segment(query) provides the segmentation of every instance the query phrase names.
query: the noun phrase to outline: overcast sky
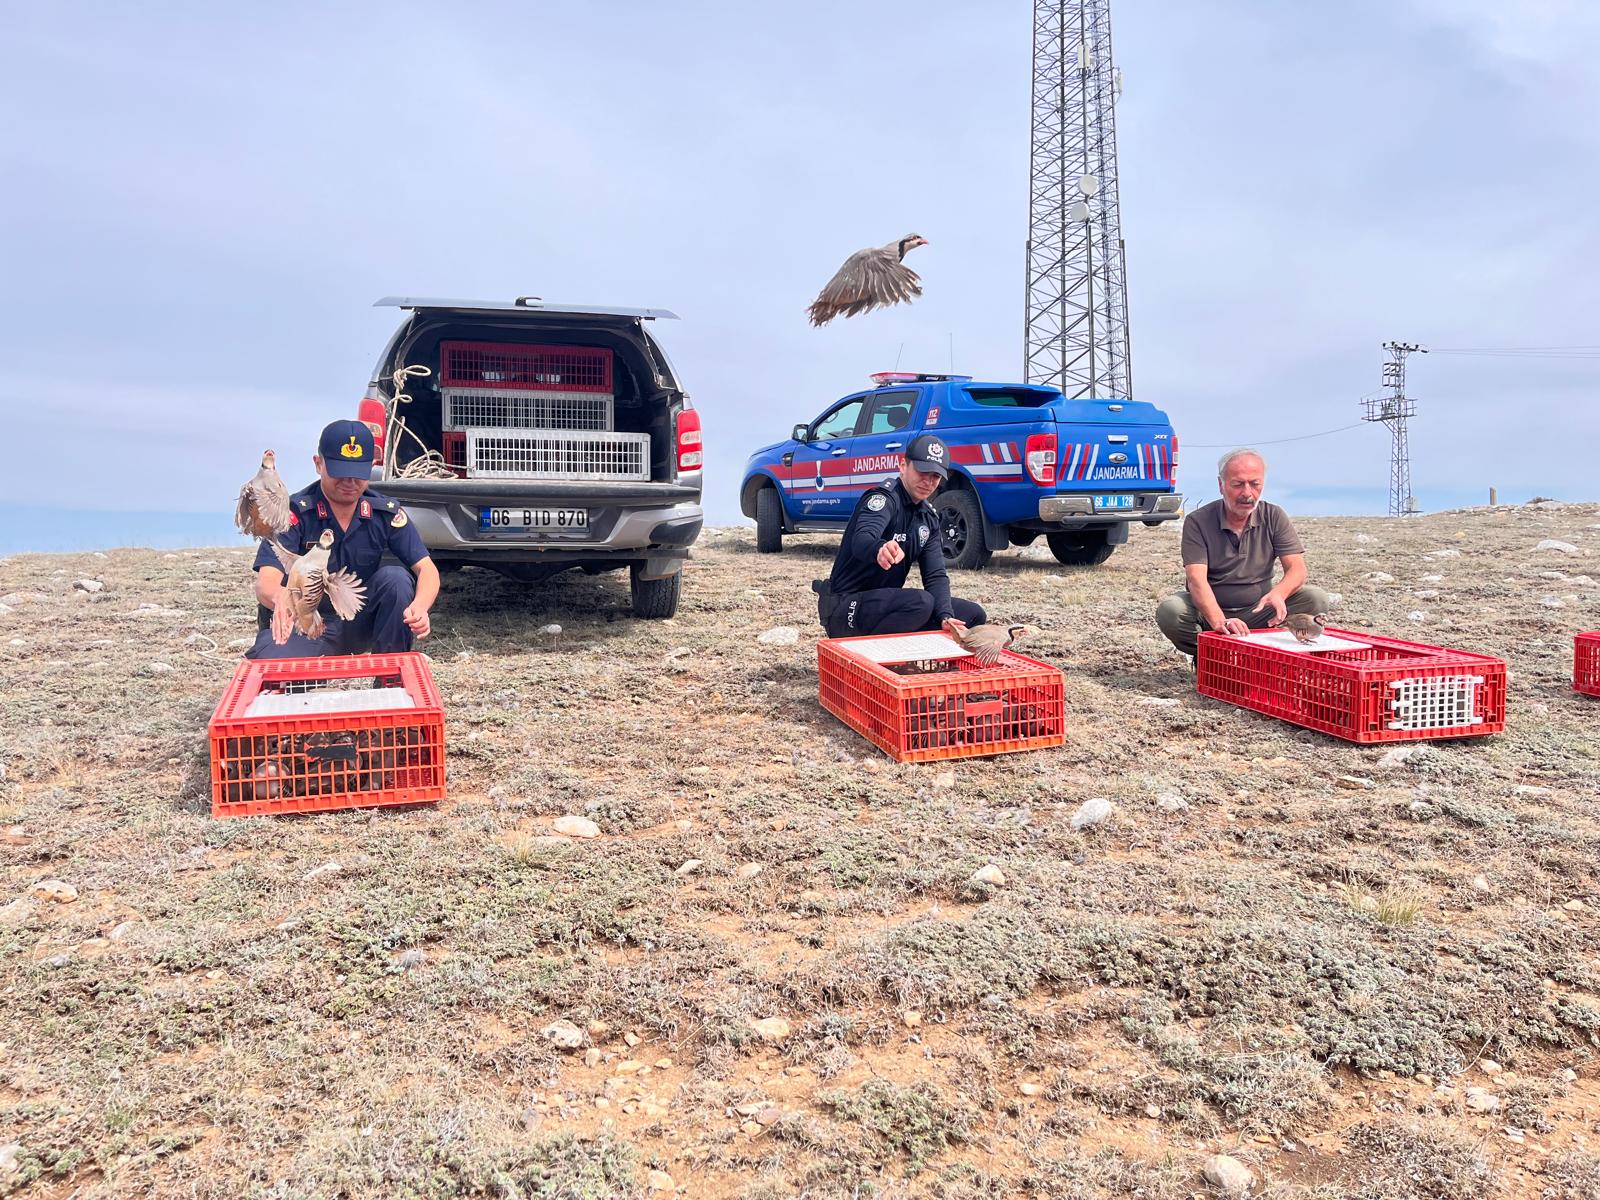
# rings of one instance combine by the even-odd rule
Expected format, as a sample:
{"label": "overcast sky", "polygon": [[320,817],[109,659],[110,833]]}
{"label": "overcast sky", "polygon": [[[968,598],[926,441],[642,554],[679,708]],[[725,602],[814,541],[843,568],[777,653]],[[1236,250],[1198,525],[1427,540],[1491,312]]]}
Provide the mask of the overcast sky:
{"label": "overcast sky", "polygon": [[[369,307],[382,294],[559,299],[667,307],[684,317],[659,329],[706,420],[709,515],[732,521],[744,457],[885,367],[949,369],[978,375],[1009,380],[1020,370],[1031,28],[1027,3],[873,0],[784,6],[691,3],[521,3],[274,5],[71,3],[9,6],[0,54],[0,157],[7,183],[0,201],[0,401],[9,456],[0,503],[165,511],[226,510],[263,445],[283,452],[291,485],[306,480],[315,430],[353,410],[398,314]],[[1600,6],[1581,0],[1372,0],[1335,5],[1211,0],[1114,0],[1114,49],[1127,81],[1118,121],[1136,395],[1167,408],[1186,446],[1292,437],[1356,421],[1358,397],[1378,389],[1383,339],[1456,347],[1599,345]],[[1412,361],[1414,474],[1420,496],[1501,490],[1594,499],[1588,447],[1599,432],[1600,361],[1427,356]],[[1368,427],[1269,448],[1273,491],[1304,504],[1371,510],[1387,484],[1387,435]],[[932,239],[914,258],[927,292],[917,304],[811,330],[802,310],[848,252],[913,231]],[[1188,450],[1180,485],[1210,494],[1214,451]]]}

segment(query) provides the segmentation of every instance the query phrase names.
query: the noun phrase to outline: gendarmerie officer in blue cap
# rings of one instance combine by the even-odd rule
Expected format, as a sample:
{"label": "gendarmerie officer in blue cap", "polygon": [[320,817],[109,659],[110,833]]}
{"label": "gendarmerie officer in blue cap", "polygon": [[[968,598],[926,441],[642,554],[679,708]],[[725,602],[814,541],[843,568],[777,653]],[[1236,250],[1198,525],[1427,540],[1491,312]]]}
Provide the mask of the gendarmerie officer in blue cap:
{"label": "gendarmerie officer in blue cap", "polygon": [[[896,479],[866,490],[851,515],[829,579],[812,583],[819,596],[819,617],[830,637],[962,628],[985,623],[987,615],[978,604],[951,596],[937,515],[929,500],[948,476],[949,448],[936,436],[924,433],[909,442]],[[913,560],[918,564],[922,589],[904,587]]]}
{"label": "gendarmerie officer in blue cap", "polygon": [[[313,461],[319,481],[290,496],[290,527],[277,538],[286,551],[299,555],[331,528],[334,538],[328,570],[347,570],[366,583],[365,603],[353,619],[341,620],[324,598],[321,611],[326,627],[322,637],[313,641],[293,626],[282,563],[264,539],[254,562],[256,599],[270,617],[246,657],[257,659],[295,658],[345,654],[405,652],[431,631],[429,612],[439,591],[439,573],[400,503],[368,489],[375,449],[372,431],[361,421],[339,420],[323,429]],[[386,552],[405,565],[381,565]]]}

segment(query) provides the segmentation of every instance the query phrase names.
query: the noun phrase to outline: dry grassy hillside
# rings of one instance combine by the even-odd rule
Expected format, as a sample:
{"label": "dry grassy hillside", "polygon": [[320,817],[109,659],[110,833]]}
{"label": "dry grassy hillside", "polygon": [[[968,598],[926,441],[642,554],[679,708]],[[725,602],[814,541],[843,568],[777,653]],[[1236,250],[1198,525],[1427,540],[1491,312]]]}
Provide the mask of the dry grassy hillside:
{"label": "dry grassy hillside", "polygon": [[[827,570],[829,541],[793,538],[782,556],[757,556],[749,530],[711,531],[696,548],[675,622],[628,620],[625,580],[568,577],[531,589],[470,571],[448,578],[428,650],[448,710],[450,800],[436,808],[228,822],[209,819],[204,726],[252,621],[246,549],[16,557],[0,564],[0,1185],[31,1197],[749,1197],[1185,1197],[1207,1194],[1200,1166],[1220,1150],[1251,1166],[1258,1196],[1319,1198],[1600,1197],[1600,888],[1596,868],[1600,704],[1568,690],[1572,633],[1599,626],[1600,508],[1492,508],[1409,520],[1303,520],[1313,579],[1345,597],[1336,623],[1505,655],[1512,668],[1510,729],[1491,739],[1440,744],[1402,762],[1201,698],[1149,619],[1156,597],[1178,584],[1176,530],[1142,530],[1102,568],[1071,572],[1038,550],[1009,553],[955,583],[997,615],[1047,627],[1028,651],[1066,668],[1069,743],[1062,749],[947,765],[896,766],[817,707],[811,577]],[[1117,804],[1108,824],[1078,833],[1068,817],[1097,795]],[[597,839],[552,837],[561,814],[592,817]],[[558,1018],[574,1023],[584,1044],[564,1051],[540,1036]],[[70,903],[31,896],[48,879],[76,889]],[[757,642],[779,624],[801,629],[793,647]],[[93,576],[105,590],[75,595],[72,580]],[[1004,885],[969,882],[992,862]]]}

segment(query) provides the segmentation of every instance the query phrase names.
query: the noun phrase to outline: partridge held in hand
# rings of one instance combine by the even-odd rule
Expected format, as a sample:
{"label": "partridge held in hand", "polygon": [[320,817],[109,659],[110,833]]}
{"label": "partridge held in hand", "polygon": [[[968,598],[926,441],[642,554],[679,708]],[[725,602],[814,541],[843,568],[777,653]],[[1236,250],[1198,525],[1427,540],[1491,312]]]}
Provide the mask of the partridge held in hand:
{"label": "partridge held in hand", "polygon": [[324,633],[324,623],[317,610],[325,594],[337,615],[346,620],[353,618],[362,608],[365,598],[365,584],[356,576],[346,570],[329,573],[329,559],[334,537],[332,529],[325,529],[317,543],[301,555],[291,554],[275,540],[269,541],[287,573],[286,584],[294,623],[306,637],[316,640]]}
{"label": "partridge held in hand", "polygon": [[1288,615],[1282,623],[1281,628],[1292,633],[1298,642],[1305,643],[1313,642],[1322,636],[1324,627],[1329,619],[1327,614],[1308,615],[1303,613]]}
{"label": "partridge held in hand", "polygon": [[288,529],[291,523],[290,494],[275,469],[275,455],[271,449],[263,453],[259,472],[241,488],[236,513],[236,523],[241,532],[249,536],[269,538]]}
{"label": "partridge held in hand", "polygon": [[909,250],[928,244],[927,239],[913,233],[884,246],[857,251],[848,258],[809,308],[809,319],[814,326],[822,326],[841,314],[848,317],[915,298],[922,293],[919,276],[902,262]]}
{"label": "partridge held in hand", "polygon": [[1040,633],[1039,627],[1028,624],[1004,626],[986,624],[950,632],[964,648],[971,652],[977,665],[983,667],[993,666],[998,662],[1002,652],[1010,647],[1016,638],[1025,634],[1032,635]]}

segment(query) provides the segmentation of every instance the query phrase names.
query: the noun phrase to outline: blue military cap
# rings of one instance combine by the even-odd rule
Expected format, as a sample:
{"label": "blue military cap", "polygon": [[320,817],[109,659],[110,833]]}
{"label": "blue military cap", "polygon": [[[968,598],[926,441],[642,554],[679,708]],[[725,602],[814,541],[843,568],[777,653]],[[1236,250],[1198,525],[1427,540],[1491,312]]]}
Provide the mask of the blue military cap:
{"label": "blue military cap", "polygon": [[338,420],[327,425],[321,433],[318,451],[328,475],[338,478],[368,478],[376,454],[373,433],[363,422],[355,420]]}

